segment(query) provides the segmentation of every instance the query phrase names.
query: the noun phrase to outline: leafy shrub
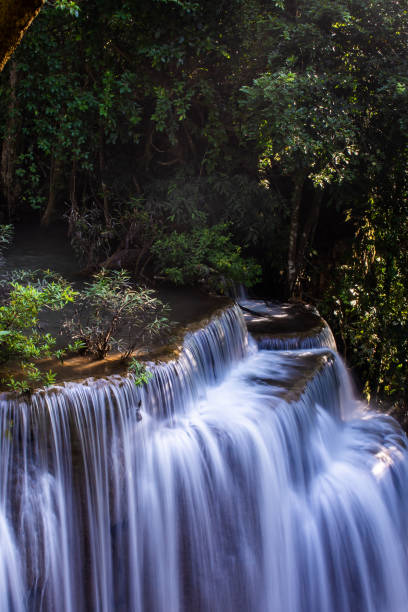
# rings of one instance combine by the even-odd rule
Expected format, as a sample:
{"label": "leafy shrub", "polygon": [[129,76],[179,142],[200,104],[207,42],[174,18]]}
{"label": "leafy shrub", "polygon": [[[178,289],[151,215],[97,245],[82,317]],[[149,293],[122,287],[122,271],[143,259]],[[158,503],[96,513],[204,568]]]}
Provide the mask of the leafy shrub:
{"label": "leafy shrub", "polygon": [[211,227],[200,227],[187,232],[179,233],[175,231],[170,235],[157,240],[152,247],[152,251],[155,255],[160,273],[176,284],[194,284],[198,282],[204,282],[217,289],[222,290],[235,283],[242,283],[249,287],[260,281],[261,275],[261,267],[251,258],[244,258],[241,254],[241,248],[233,244],[226,224],[219,224]]}
{"label": "leafy shrub", "polygon": [[14,229],[12,225],[0,225],[0,269],[5,265],[5,259],[3,255],[4,251],[10,246],[13,238]]}
{"label": "leafy shrub", "polygon": [[56,350],[53,355],[63,364],[66,357],[70,354],[80,353],[82,351],[86,348],[85,344],[80,340],[76,340],[73,342],[68,344],[65,348]]}
{"label": "leafy shrub", "polygon": [[0,252],[1,252],[11,244],[13,237],[14,229],[12,225],[10,224],[6,224],[8,225],[0,225]]}
{"label": "leafy shrub", "polygon": [[69,224],[71,244],[78,260],[82,265],[91,266],[97,264],[109,255],[111,247],[110,241],[117,239],[118,232],[115,231],[116,218],[112,222],[112,227],[107,228],[105,219],[93,200],[88,203],[89,207],[83,210],[72,209],[66,216]]}
{"label": "leafy shrub", "polygon": [[128,366],[128,371],[132,374],[134,378],[134,382],[136,386],[140,386],[149,382],[154,375],[147,369],[146,364],[143,363],[134,358],[132,358]]}
{"label": "leafy shrub", "polygon": [[37,360],[52,356],[56,340],[51,334],[42,332],[39,328],[39,318],[42,311],[49,310],[58,311],[63,309],[66,304],[74,301],[76,293],[61,277],[49,271],[43,272],[36,272],[14,271],[10,277],[1,281],[2,290],[0,312],[0,363],[5,363],[13,359],[17,359],[23,372],[23,380],[16,380],[11,376],[3,378],[3,382],[12,390],[28,391],[36,386],[44,384],[51,384],[55,379],[52,372],[42,373],[35,364]]}
{"label": "leafy shrub", "polygon": [[[115,203],[111,208],[108,223],[102,210],[91,198],[81,210],[72,209],[68,216],[71,243],[81,262],[90,268],[101,264],[108,268],[125,267],[141,278],[152,273],[153,268],[161,274],[162,258],[156,256],[161,244],[167,240],[174,242],[174,236],[181,234],[181,240],[208,234],[214,238],[217,233],[222,234],[230,245],[244,244],[262,256],[266,270],[282,269],[278,246],[286,252],[287,230],[287,218],[282,200],[271,190],[259,185],[258,181],[235,175],[231,177],[216,175],[209,177],[195,177],[191,169],[185,168],[169,178],[157,178],[148,183],[143,194],[130,192],[112,194]],[[193,280],[176,282],[195,282],[203,277],[196,273]],[[237,276],[249,277],[245,270]],[[204,265],[211,267],[199,253]],[[198,245],[192,245],[191,251],[197,250]],[[239,260],[243,259],[239,252]]]}
{"label": "leafy shrub", "polygon": [[103,270],[93,276],[93,281],[87,284],[80,294],[77,301],[78,307],[73,317],[66,321],[64,325],[69,331],[73,339],[82,342],[86,352],[99,359],[103,359],[111,349],[120,350],[125,360],[133,353],[137,345],[168,331],[170,326],[167,316],[169,308],[154,296],[154,291],[140,286],[133,286],[129,275],[125,270],[113,271]]}
{"label": "leafy shrub", "polygon": [[384,257],[374,252],[369,265],[369,274],[365,271],[362,257],[346,265],[341,266],[333,276],[332,284],[327,290],[324,301],[320,304],[320,310],[330,324],[338,341],[339,348],[357,374],[367,399],[386,406],[401,403],[408,404],[408,371],[406,365],[408,346],[407,328],[408,324],[408,293],[404,276],[406,272],[396,258],[389,255]]}

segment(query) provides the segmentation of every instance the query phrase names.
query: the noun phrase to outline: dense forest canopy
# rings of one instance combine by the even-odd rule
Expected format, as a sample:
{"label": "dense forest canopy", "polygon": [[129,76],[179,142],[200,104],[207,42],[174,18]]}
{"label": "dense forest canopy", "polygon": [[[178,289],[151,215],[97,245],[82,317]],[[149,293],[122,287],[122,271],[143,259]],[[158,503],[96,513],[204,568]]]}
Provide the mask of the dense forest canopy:
{"label": "dense forest canopy", "polygon": [[402,402],[407,399],[408,307],[407,137],[408,133],[408,11],[405,2],[386,0],[231,0],[227,1],[153,0],[120,3],[109,0],[47,3],[2,74],[0,83],[1,145],[1,214],[3,223],[66,221],[69,235],[83,268],[92,273],[102,267],[125,266],[140,278],[165,277],[176,283],[195,283],[205,278],[210,286],[226,276],[277,298],[293,297],[315,302],[334,328],[340,347],[356,370],[367,394]]}

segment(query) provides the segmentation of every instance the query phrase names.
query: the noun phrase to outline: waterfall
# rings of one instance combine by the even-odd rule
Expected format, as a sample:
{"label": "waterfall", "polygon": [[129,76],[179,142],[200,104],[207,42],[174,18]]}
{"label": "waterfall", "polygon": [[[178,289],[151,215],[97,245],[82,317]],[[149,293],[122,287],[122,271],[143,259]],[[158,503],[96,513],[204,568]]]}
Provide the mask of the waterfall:
{"label": "waterfall", "polygon": [[154,375],[147,387],[135,387],[131,377],[73,383],[21,397],[4,396],[0,403],[0,612],[230,612],[406,612],[407,604],[408,457],[405,436],[393,418],[367,411],[354,396],[348,374],[332,345],[292,350],[264,350],[248,337],[239,308],[233,308],[186,338],[177,360],[151,367]]}
{"label": "waterfall", "polygon": [[259,349],[272,350],[290,350],[327,347],[336,350],[336,343],[332,332],[330,328],[327,324],[323,324],[320,328],[311,333],[305,334],[303,336],[298,334],[289,334],[273,337],[264,337],[259,339],[258,343]]}

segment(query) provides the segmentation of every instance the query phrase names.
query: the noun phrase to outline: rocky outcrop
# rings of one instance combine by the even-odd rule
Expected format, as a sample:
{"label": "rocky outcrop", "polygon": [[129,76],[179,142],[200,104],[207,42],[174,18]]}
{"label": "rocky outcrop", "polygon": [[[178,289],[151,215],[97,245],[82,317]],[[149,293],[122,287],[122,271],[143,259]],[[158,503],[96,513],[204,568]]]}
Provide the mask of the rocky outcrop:
{"label": "rocky outcrop", "polygon": [[258,300],[240,300],[239,302],[248,330],[256,340],[259,347],[271,350],[290,350],[327,347],[335,351],[336,345],[331,330],[325,321],[314,308],[308,305],[293,303],[281,303],[260,299]]}

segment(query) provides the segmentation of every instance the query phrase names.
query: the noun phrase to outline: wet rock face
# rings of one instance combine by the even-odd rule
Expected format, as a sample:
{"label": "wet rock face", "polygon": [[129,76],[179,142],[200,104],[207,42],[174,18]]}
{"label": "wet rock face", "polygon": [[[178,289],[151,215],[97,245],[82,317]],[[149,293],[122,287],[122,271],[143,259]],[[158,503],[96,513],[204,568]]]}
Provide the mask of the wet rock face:
{"label": "wet rock face", "polygon": [[255,334],[275,334],[279,335],[291,333],[303,334],[322,327],[325,323],[318,313],[314,308],[302,304],[278,303],[267,300],[239,300],[239,304],[241,308],[249,331]]}
{"label": "wet rock face", "polygon": [[275,396],[284,400],[289,403],[298,401],[307,388],[308,384],[314,380],[326,369],[333,369],[335,358],[334,354],[329,350],[323,349],[319,351],[315,350],[311,351],[305,350],[270,352],[268,374],[264,376],[261,371],[255,375],[248,374],[246,381],[260,385],[266,385],[272,389]]}
{"label": "wet rock face", "polygon": [[330,329],[325,321],[313,307],[302,304],[278,303],[267,300],[240,300],[239,305],[242,311],[248,330],[253,336],[261,349],[278,350],[288,350],[308,348],[318,348],[327,347],[335,351],[336,346],[334,338]]}

